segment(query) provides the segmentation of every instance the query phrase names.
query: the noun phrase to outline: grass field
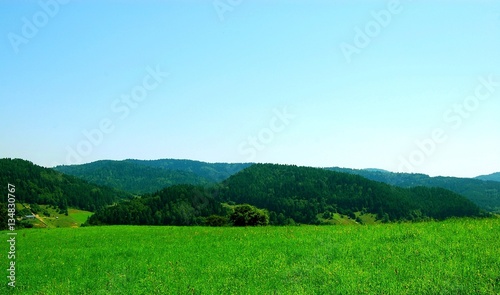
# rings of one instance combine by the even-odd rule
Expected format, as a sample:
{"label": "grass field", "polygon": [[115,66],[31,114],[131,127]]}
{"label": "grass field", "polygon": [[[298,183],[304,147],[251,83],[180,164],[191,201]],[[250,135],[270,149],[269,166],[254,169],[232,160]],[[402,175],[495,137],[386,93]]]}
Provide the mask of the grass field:
{"label": "grass field", "polygon": [[76,221],[77,224],[80,225],[86,222],[87,219],[93,214],[92,212],[75,209],[71,209],[71,207],[68,211],[69,215],[69,217]]}
{"label": "grass field", "polygon": [[[162,227],[141,227],[125,226],[18,230],[16,250],[17,281],[16,288],[7,293],[26,294],[500,294],[500,219],[462,220],[410,224],[391,224],[331,226],[266,227],[254,228]],[[7,268],[7,255],[2,254],[2,265]],[[2,250],[7,253],[8,243],[3,243]]]}

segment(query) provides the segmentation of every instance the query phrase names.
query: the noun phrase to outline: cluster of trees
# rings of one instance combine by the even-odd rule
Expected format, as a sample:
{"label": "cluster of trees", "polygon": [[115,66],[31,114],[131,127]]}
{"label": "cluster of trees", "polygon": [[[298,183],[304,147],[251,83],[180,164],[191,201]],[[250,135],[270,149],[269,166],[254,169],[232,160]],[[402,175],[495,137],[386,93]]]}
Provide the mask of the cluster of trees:
{"label": "cluster of trees", "polygon": [[382,182],[399,187],[407,188],[420,186],[429,187],[438,187],[449,190],[466,197],[480,207],[491,212],[500,212],[500,182],[496,181],[483,181],[496,179],[496,174],[482,178],[475,179],[471,178],[441,177],[431,177],[424,174],[394,173],[381,170],[367,169],[361,170],[335,167],[327,169],[334,171],[359,175],[374,181]]}
{"label": "cluster of trees", "polygon": [[89,225],[108,224],[128,224],[137,225],[141,224],[154,225],[198,225],[203,224],[203,217],[209,216],[215,214],[220,215],[223,211],[221,204],[215,201],[203,187],[190,185],[175,185],[152,194],[148,194],[141,197],[137,197],[125,202],[98,210],[88,221]]}
{"label": "cluster of trees", "polygon": [[238,226],[264,226],[269,224],[269,215],[267,210],[257,208],[248,204],[238,205],[232,206],[229,216],[229,220],[231,225]]}
{"label": "cluster of trees", "polygon": [[196,225],[223,226],[228,225],[243,226],[268,225],[269,221],[269,216],[266,211],[247,204],[240,205],[226,206],[215,200],[212,194],[213,190],[199,186],[189,185],[176,185],[164,189],[155,193],[135,198],[134,199],[101,209],[91,216],[87,222],[88,225],[173,225],[181,226]]}
{"label": "cluster of trees", "polygon": [[42,167],[35,165],[31,162],[19,159],[0,159],[0,183],[6,184],[10,183],[16,186],[16,200],[20,202],[34,204],[43,204],[56,206],[64,210],[70,207],[78,208],[83,210],[94,211],[98,209],[114,203],[122,199],[132,197],[131,194],[122,192],[111,188],[95,185],[75,177],[63,174],[52,169]]}

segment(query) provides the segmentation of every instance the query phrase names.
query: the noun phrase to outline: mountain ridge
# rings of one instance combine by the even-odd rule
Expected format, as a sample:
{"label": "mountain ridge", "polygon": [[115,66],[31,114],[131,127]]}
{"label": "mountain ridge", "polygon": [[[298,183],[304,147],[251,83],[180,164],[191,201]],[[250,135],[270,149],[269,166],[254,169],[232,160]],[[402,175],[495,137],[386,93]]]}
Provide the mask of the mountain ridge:
{"label": "mountain ridge", "polygon": [[84,164],[77,165],[57,166],[53,168],[54,170],[78,177],[97,184],[113,187],[133,193],[138,194],[151,193],[172,185],[183,184],[200,185],[204,186],[217,183],[225,179],[231,175],[251,165],[250,163],[238,163],[234,164],[224,163],[209,163],[191,160],[165,159],[151,160],[147,160],[125,159],[127,160],[102,160]]}
{"label": "mountain ridge", "polygon": [[494,173],[485,175],[481,175],[474,178],[486,181],[495,181],[500,182],[500,172],[498,172]]}

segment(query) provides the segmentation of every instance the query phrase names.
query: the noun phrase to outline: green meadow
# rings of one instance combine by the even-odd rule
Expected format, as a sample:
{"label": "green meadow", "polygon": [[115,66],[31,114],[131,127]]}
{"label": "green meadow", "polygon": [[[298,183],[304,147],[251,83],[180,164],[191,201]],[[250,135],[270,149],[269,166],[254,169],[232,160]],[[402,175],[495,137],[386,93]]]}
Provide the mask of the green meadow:
{"label": "green meadow", "polygon": [[[16,249],[16,288],[9,288],[4,274],[5,288],[11,294],[500,294],[500,218],[483,219],[456,219],[438,222],[363,225],[270,227],[182,227],[118,226],[71,228],[27,229],[18,231]],[[7,268],[8,243],[4,242],[2,260],[3,270]],[[3,231],[5,241],[8,233]]]}

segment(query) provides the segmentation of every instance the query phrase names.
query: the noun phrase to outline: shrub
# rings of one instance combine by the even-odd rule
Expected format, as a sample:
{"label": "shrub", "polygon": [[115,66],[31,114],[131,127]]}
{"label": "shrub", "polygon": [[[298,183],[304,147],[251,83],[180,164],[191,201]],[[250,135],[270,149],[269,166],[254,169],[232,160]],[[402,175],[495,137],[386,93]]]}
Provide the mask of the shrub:
{"label": "shrub", "polygon": [[262,209],[259,209],[253,206],[246,204],[241,205],[237,205],[234,207],[234,211],[230,216],[230,220],[234,226],[264,226],[269,224],[269,216],[268,212]]}
{"label": "shrub", "polygon": [[212,215],[208,217],[207,217],[205,221],[205,224],[208,226],[224,226],[228,224],[228,218],[223,216],[216,215]]}

